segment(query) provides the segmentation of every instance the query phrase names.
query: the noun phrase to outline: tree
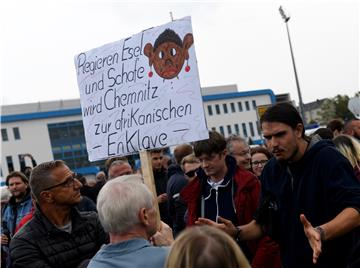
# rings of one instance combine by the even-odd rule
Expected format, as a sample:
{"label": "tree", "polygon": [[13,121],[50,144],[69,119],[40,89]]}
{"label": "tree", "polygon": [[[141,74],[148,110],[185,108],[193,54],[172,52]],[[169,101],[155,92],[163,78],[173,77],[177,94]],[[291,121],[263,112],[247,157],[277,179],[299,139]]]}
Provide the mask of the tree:
{"label": "tree", "polygon": [[346,121],[355,117],[354,116],[349,110],[347,106],[349,101],[349,97],[346,95],[338,95],[334,97],[334,98],[326,100],[321,107],[320,115],[322,119],[320,124],[326,124],[332,119],[336,118],[340,118]]}
{"label": "tree", "polygon": [[321,109],[319,113],[321,119],[320,122],[321,125],[326,125],[331,119],[336,118],[335,113],[335,104],[333,100],[334,99],[326,99],[321,106]]}

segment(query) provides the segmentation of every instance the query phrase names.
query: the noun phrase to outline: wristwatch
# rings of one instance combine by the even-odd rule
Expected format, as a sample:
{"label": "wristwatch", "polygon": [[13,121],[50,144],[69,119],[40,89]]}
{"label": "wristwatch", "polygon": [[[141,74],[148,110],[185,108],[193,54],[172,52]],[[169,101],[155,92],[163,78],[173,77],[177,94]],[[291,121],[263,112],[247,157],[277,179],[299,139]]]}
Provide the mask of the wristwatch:
{"label": "wristwatch", "polygon": [[320,226],[318,226],[314,228],[320,235],[321,242],[322,241],[326,240],[325,239],[325,233],[324,229]]}

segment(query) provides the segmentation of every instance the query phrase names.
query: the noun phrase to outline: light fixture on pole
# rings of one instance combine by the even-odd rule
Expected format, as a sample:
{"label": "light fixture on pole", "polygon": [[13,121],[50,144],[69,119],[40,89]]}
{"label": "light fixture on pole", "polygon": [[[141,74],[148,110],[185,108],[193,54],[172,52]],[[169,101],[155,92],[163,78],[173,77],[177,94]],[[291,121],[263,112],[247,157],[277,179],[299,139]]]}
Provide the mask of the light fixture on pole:
{"label": "light fixture on pole", "polygon": [[279,8],[279,11],[286,25],[287,32],[289,43],[291,54],[293,66],[295,77],[298,94],[299,101],[299,105],[300,113],[304,122],[305,125],[306,123],[306,121],[304,107],[302,99],[302,97],[299,82],[296,69],[295,60],[293,52],[292,45],[290,37],[289,29],[288,24],[287,22],[290,20],[290,16],[286,15],[281,5]]}

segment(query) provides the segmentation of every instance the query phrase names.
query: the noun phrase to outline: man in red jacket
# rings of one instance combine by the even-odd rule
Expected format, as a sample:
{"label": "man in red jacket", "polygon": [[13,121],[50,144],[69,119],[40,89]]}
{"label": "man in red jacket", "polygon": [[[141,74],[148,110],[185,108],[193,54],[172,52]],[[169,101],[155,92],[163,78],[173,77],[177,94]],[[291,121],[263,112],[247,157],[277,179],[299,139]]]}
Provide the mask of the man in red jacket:
{"label": "man in red jacket", "polygon": [[[246,170],[237,166],[235,159],[227,154],[226,146],[226,142],[223,136],[216,132],[210,132],[208,140],[197,141],[194,145],[194,152],[201,162],[201,168],[196,171],[197,177],[188,184],[181,192],[181,196],[188,206],[187,225],[190,226],[196,224],[199,217],[206,218],[216,222],[221,218],[230,219],[235,226],[251,222],[258,206],[260,191],[260,182],[253,174]],[[255,263],[264,263],[264,258],[266,259],[265,267],[281,267],[274,265],[275,259],[279,260],[278,248],[273,245],[268,246],[263,243],[262,247],[267,247],[264,252],[269,252],[270,255],[264,254],[255,254],[259,246],[259,241],[240,243],[243,251],[251,261],[255,255],[255,260],[252,260],[253,266],[257,268],[265,266],[254,266]],[[267,259],[271,254],[272,260]]]}

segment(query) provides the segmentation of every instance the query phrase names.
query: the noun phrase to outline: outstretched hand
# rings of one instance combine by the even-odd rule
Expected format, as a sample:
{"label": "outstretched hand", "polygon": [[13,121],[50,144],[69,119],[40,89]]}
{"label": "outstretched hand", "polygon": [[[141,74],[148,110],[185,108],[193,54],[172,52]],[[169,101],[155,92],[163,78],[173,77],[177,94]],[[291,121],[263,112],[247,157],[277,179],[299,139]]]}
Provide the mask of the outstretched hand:
{"label": "outstretched hand", "polygon": [[305,234],[313,251],[313,263],[316,264],[319,257],[322,251],[322,244],[321,237],[320,233],[316,230],[306,218],[304,214],[300,214],[300,221],[302,222],[304,229]]}
{"label": "outstretched hand", "polygon": [[197,222],[196,220],[195,223],[197,225],[209,225],[217,228],[224,231],[225,232],[231,236],[235,238],[237,233],[237,229],[230,220],[228,220],[219,216],[218,219],[219,224],[209,219],[203,218],[198,218]]}

